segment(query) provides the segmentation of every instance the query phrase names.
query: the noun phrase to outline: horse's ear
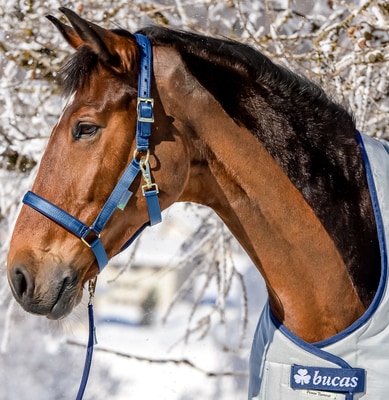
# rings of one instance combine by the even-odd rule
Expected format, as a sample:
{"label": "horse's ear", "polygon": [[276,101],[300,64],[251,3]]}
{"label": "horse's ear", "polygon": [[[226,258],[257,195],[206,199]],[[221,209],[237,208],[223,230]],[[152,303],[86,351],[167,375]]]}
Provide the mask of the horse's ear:
{"label": "horse's ear", "polygon": [[50,16],[49,18],[56,26],[67,41],[75,48],[85,45],[91,47],[93,51],[100,59],[118,72],[130,72],[134,70],[138,52],[137,46],[132,35],[122,36],[85,20],[69,9],[62,7],[59,10],[64,13],[70,22],[72,27],[67,26],[55,18]]}
{"label": "horse's ear", "polygon": [[50,20],[56,27],[60,32],[65,39],[73,48],[77,49],[81,46],[83,45],[83,41],[81,39],[77,34],[73,28],[63,23],[52,15],[47,15],[46,18]]}

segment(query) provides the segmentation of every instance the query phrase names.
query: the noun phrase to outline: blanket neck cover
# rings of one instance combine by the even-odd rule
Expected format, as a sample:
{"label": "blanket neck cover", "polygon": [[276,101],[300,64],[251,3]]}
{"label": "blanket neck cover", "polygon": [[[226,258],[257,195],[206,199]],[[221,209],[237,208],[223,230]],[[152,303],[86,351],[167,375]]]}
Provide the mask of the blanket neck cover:
{"label": "blanket neck cover", "polygon": [[255,332],[250,359],[250,375],[249,400],[312,400],[317,399],[340,400],[381,400],[388,397],[389,389],[389,292],[387,283],[387,250],[386,245],[389,241],[389,143],[356,133],[363,153],[369,187],[376,220],[382,260],[380,283],[374,300],[363,316],[345,330],[326,340],[312,344],[303,341],[292,333],[273,316],[268,304],[264,308]]}

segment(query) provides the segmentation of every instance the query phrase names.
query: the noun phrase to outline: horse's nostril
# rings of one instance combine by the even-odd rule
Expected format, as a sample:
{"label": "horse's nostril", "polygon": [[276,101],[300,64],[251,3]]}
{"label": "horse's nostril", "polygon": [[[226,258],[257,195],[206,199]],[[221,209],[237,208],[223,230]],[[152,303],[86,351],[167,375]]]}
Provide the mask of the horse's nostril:
{"label": "horse's nostril", "polygon": [[20,265],[15,267],[11,273],[11,281],[13,289],[15,296],[18,300],[21,300],[28,295],[33,292],[34,288],[34,284],[33,280],[31,276],[27,270],[24,265]]}

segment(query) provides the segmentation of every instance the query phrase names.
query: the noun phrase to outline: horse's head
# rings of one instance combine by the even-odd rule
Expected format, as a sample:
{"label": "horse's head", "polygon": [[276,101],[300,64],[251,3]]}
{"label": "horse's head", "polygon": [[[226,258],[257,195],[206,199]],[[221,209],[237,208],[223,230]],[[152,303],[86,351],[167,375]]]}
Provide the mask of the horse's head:
{"label": "horse's head", "polygon": [[[39,169],[32,191],[89,225],[94,221],[124,171],[133,158],[136,150],[135,137],[137,118],[137,95],[139,60],[139,48],[132,34],[121,30],[106,30],[82,19],[68,9],[61,9],[68,18],[72,26],[65,25],[54,17],[49,17],[76,52],[61,72],[63,88],[68,100],[60,118],[53,130]],[[12,239],[8,258],[7,273],[16,300],[28,311],[55,319],[66,316],[81,299],[84,284],[99,272],[94,254],[83,242],[54,222],[24,204],[17,220]],[[150,140],[150,164],[152,177],[159,184],[161,208],[165,208],[174,202],[181,192],[188,175],[188,164],[185,160],[185,148],[180,138],[173,133],[169,120],[164,113],[154,89],[152,95],[156,98],[154,110],[156,121]],[[139,174],[130,187],[133,194],[124,210],[115,211],[101,234],[101,240],[109,257],[115,255],[121,247],[149,218],[145,200],[141,190],[142,178]]]}

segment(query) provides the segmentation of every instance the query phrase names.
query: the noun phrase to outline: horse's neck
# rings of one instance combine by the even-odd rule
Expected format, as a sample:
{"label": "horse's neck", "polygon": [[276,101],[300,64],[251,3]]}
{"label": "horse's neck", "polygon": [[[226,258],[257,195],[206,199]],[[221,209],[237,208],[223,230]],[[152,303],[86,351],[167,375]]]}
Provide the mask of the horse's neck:
{"label": "horse's neck", "polygon": [[212,207],[220,216],[248,253],[262,274],[268,286],[272,310],[279,319],[296,334],[307,341],[317,341],[328,337],[340,331],[352,323],[364,310],[343,262],[333,242],[315,214],[279,166],[254,136],[246,128],[237,126],[210,94],[201,88],[195,80],[190,78],[175,52],[161,52],[157,49],[155,71],[158,90],[166,113],[174,118],[176,129],[191,135],[191,142],[196,141],[195,146],[190,146],[193,160],[192,176],[186,190],[180,199],[198,202]]}
{"label": "horse's neck", "polygon": [[[263,275],[270,289],[270,299],[273,312],[290,329],[304,339],[311,341],[317,341],[328,337],[342,330],[356,320],[364,310],[350,278],[346,267],[333,242],[312,210],[307,204],[302,196],[262,146],[258,144],[250,133],[241,128],[239,148],[242,153],[238,154],[236,141],[229,134],[238,134],[239,128],[216,117],[213,122],[215,126],[208,132],[212,139],[206,143],[213,149],[213,156],[208,159],[209,175],[203,174],[202,190],[188,199],[211,205],[239,240]],[[192,180],[198,176],[196,170]]]}

